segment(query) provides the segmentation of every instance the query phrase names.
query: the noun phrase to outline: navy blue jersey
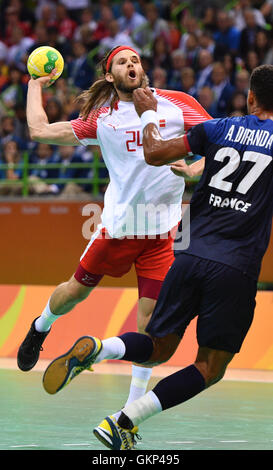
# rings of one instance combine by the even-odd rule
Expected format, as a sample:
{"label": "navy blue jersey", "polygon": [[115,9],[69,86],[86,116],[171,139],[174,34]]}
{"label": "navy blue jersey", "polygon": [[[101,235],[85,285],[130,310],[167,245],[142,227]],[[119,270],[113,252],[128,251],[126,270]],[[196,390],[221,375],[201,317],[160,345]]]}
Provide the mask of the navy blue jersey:
{"label": "navy blue jersey", "polygon": [[270,236],[273,211],[273,120],[261,120],[252,114],[247,116],[211,120],[196,126],[189,132],[185,138],[192,153],[205,156],[205,169],[193,195],[190,207],[190,244],[188,249],[183,252],[223,263],[236,268],[257,279],[260,271],[262,258],[268,245]]}

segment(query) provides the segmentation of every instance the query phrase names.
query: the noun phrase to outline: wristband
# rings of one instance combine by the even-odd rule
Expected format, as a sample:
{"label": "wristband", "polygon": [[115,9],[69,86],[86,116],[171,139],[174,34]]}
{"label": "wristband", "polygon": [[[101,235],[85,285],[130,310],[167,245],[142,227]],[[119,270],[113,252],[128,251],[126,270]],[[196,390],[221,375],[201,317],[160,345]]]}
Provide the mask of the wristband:
{"label": "wristband", "polygon": [[141,119],[142,132],[146,126],[146,125],[151,123],[156,125],[158,128],[158,119],[156,111],[152,110],[148,110],[144,112],[143,112],[140,119]]}

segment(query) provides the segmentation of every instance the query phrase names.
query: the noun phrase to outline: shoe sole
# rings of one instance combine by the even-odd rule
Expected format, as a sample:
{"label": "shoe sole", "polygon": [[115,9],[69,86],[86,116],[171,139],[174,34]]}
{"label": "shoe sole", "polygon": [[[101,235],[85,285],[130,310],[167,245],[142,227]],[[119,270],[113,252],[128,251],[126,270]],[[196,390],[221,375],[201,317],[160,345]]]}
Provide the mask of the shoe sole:
{"label": "shoe sole", "polygon": [[[94,353],[98,354],[102,347],[100,340],[95,339],[89,336],[85,336],[80,338],[79,338],[68,352],[51,362],[45,371],[43,378],[43,386],[47,393],[51,394],[55,394],[69,384],[72,379],[82,371],[90,367],[92,356]],[[98,345],[96,341],[100,343]]]}
{"label": "shoe sole", "polygon": [[103,445],[112,450],[114,450],[114,447],[102,436],[96,428],[93,431],[93,433],[95,436]]}

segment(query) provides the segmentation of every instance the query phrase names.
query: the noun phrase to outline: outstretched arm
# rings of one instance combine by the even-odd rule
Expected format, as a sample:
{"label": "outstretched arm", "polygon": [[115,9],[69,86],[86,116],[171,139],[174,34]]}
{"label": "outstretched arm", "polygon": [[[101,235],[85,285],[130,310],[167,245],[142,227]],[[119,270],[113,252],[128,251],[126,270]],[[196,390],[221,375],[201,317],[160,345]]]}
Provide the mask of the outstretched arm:
{"label": "outstretched arm", "polygon": [[194,162],[188,165],[184,159],[175,162],[169,165],[173,173],[178,176],[184,177],[188,177],[193,178],[199,176],[203,173],[205,165],[205,159],[203,156],[201,159]]}
{"label": "outstretched arm", "polygon": [[[179,160],[183,157],[188,155],[189,151],[185,139],[181,137],[165,140],[161,136],[156,124],[157,118],[156,119],[157,102],[153,94],[149,88],[144,89],[140,88],[134,90],[133,95],[134,104],[137,112],[141,118],[143,127],[143,147],[145,159],[148,164],[156,166],[161,166]],[[155,123],[151,123],[149,118],[146,126],[145,121],[147,114],[145,115],[146,110],[150,113],[148,118],[152,117]]]}
{"label": "outstretched arm", "polygon": [[49,85],[51,79],[54,74],[54,72],[50,74],[50,75],[36,79],[30,79],[28,86],[27,103],[26,112],[28,125],[31,139],[39,142],[58,145],[79,145],[79,142],[73,132],[71,123],[69,121],[65,122],[58,122],[49,124],[47,116],[42,103],[42,88]]}

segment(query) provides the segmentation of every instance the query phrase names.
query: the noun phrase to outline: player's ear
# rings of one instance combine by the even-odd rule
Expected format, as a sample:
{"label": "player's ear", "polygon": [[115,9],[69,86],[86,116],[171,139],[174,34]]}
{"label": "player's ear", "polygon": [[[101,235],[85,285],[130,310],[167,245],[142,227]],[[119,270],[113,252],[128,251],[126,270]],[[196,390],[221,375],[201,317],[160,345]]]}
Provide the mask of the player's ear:
{"label": "player's ear", "polygon": [[109,83],[113,83],[114,79],[111,73],[107,72],[105,76],[106,81],[111,82]]}
{"label": "player's ear", "polygon": [[255,96],[252,90],[249,90],[248,93],[247,102],[248,100],[249,105],[253,105],[255,100]]}

